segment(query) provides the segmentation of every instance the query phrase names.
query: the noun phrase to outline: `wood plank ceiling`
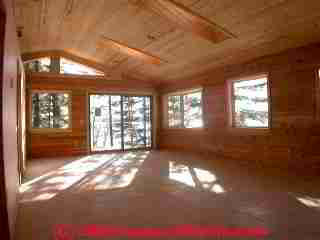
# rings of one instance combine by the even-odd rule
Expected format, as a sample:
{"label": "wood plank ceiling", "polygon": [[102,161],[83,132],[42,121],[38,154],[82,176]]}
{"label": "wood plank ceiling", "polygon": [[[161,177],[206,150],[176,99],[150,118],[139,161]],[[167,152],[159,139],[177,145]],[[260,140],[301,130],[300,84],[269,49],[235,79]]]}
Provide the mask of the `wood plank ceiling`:
{"label": "wood plank ceiling", "polygon": [[[58,0],[15,0],[15,13],[18,28],[21,32],[20,42],[23,53],[53,50],[63,50],[67,52],[96,62],[105,66],[106,71],[121,72],[141,79],[167,83],[171,81],[182,80],[216,67],[243,62],[262,56],[279,52],[286,49],[300,46],[314,42],[320,41],[320,0],[303,1],[299,0],[176,0],[111,0]],[[208,22],[230,35],[215,42],[206,37],[208,30],[205,26]],[[130,48],[127,52],[111,46],[113,44],[100,44],[105,39],[112,40]],[[148,54],[162,64],[151,64],[150,61],[145,61]],[[131,49],[142,53],[129,54]],[[172,3],[182,8],[175,9]],[[143,58],[140,54],[146,54]],[[154,4],[159,1],[159,5]],[[184,21],[189,18],[189,22]]]}

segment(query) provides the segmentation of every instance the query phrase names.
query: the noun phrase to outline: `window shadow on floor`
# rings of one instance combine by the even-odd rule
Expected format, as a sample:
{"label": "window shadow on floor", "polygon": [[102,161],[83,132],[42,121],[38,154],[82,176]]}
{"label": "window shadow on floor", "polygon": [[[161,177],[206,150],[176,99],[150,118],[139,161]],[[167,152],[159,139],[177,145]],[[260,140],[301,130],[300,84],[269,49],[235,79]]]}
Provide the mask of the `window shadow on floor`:
{"label": "window shadow on floor", "polygon": [[105,154],[83,157],[49,172],[21,186],[21,193],[20,208],[18,220],[18,239],[34,239],[34,233],[38,233],[39,239],[50,238],[52,229],[57,224],[73,224],[81,226],[88,224],[99,224],[123,227],[165,227],[189,224],[199,226],[248,227],[262,227],[270,231],[270,237],[265,239],[305,239],[309,236],[320,236],[318,221],[320,217],[319,205],[320,193],[317,180],[301,181],[296,177],[286,178],[272,176],[265,172],[261,174],[256,170],[218,160],[211,156],[207,157],[185,153],[181,153],[158,151],[139,151],[117,154]]}

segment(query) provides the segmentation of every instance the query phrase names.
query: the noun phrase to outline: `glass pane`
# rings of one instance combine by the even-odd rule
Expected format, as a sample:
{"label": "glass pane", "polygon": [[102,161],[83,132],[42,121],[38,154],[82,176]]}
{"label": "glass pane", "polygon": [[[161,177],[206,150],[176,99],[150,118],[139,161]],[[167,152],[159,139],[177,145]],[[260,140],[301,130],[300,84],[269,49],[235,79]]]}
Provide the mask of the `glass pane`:
{"label": "glass pane", "polygon": [[50,98],[49,94],[45,93],[33,93],[32,96],[32,127],[35,128],[50,128],[51,116]]}
{"label": "glass pane", "polygon": [[26,71],[35,72],[50,72],[50,67],[51,61],[49,57],[44,57],[46,58],[42,58],[29,62],[28,62],[24,64]]}
{"label": "glass pane", "polygon": [[151,97],[144,97],[145,103],[145,119],[146,141],[146,147],[152,147],[152,133],[151,110]]}
{"label": "glass pane", "polygon": [[52,121],[52,127],[55,128],[68,128],[69,126],[69,95],[67,94],[61,94],[53,93],[49,95],[51,95],[52,109],[52,116],[53,114]]}
{"label": "glass pane", "polygon": [[182,123],[181,120],[182,116],[181,111],[182,111],[181,106],[181,100],[180,96],[169,96],[168,99],[168,113],[169,127],[181,127]]}
{"label": "glass pane", "polygon": [[253,80],[247,80],[235,82],[233,84],[234,119],[234,123],[236,127],[268,127],[268,94],[267,77],[257,79]]}
{"label": "glass pane", "polygon": [[[93,151],[112,150],[118,150],[122,149],[122,144],[124,145],[124,149],[130,149],[151,147],[151,101],[151,97],[147,96],[134,96],[134,97],[115,95],[114,96],[108,95],[90,95],[90,102],[91,145]],[[121,103],[122,101],[123,114],[121,117]],[[122,130],[123,132],[123,140],[122,137]]]}
{"label": "glass pane", "polygon": [[112,149],[116,149],[118,150],[122,148],[121,126],[121,96],[111,96],[111,107],[112,129],[112,133],[110,133],[110,137],[112,137],[112,142],[111,147]]}
{"label": "glass pane", "polygon": [[202,93],[200,92],[197,92],[185,95],[184,96],[184,127],[189,128],[194,128],[201,127],[203,126],[202,113]]}
{"label": "glass pane", "polygon": [[90,95],[90,113],[91,135],[91,142],[92,150],[96,151],[111,150],[116,150],[121,149],[121,100],[120,96],[102,95]]}
{"label": "glass pane", "polygon": [[69,128],[69,94],[59,93],[32,93],[32,128],[54,128],[58,129]]}
{"label": "glass pane", "polygon": [[150,97],[146,97],[142,96],[141,97],[123,96],[123,107],[124,129],[124,149],[142,148],[146,147],[151,146],[151,138],[150,105]]}
{"label": "glass pane", "polygon": [[100,71],[94,69],[72,61],[64,58],[61,58],[60,61],[60,73],[63,74],[70,74],[85,75],[104,76],[104,73]]}

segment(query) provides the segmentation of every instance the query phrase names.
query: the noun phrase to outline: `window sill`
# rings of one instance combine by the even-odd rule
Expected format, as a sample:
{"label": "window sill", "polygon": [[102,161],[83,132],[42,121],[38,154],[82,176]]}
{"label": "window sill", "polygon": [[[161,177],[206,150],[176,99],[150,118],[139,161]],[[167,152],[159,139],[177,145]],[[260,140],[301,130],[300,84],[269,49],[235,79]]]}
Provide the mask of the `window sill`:
{"label": "window sill", "polygon": [[72,133],[72,129],[71,128],[65,129],[47,129],[43,128],[45,129],[32,129],[28,131],[32,134],[48,134],[53,133],[51,134],[60,133]]}
{"label": "window sill", "polygon": [[269,127],[260,127],[262,128],[256,127],[236,127],[230,126],[226,129],[230,132],[237,133],[242,133],[254,135],[265,134],[269,134],[271,132],[271,128]]}
{"label": "window sill", "polygon": [[102,80],[106,78],[105,76],[95,75],[87,75],[69,74],[65,74],[50,72],[27,72],[27,75],[39,77],[52,78],[73,78],[90,79],[102,79]]}
{"label": "window sill", "polygon": [[166,127],[161,129],[166,132],[202,132],[206,130],[206,128],[205,127],[197,128],[170,128]]}

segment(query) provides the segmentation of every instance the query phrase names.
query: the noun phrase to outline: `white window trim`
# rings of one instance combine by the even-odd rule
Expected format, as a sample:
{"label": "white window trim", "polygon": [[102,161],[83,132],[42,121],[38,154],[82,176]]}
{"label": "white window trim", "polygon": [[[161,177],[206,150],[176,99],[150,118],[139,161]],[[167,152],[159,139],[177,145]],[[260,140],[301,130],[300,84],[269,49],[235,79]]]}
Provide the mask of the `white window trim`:
{"label": "white window trim", "polygon": [[[228,113],[228,124],[229,128],[236,129],[263,130],[267,130],[271,129],[271,100],[270,87],[270,83],[269,74],[267,73],[259,73],[261,74],[249,75],[244,77],[236,78],[232,78],[227,81],[228,99],[227,103]],[[267,78],[267,82],[268,106],[268,126],[266,127],[254,127],[256,126],[250,127],[251,126],[240,127],[235,125],[234,118],[235,113],[234,106],[234,101],[233,84],[236,82],[247,81],[260,79],[261,78]]]}
{"label": "white window trim", "polygon": [[[164,95],[165,102],[165,109],[164,107],[165,115],[165,119],[164,117],[165,124],[165,128],[170,129],[191,129],[189,130],[196,129],[203,129],[204,127],[204,122],[203,99],[203,88],[201,87],[197,88],[196,88],[181,90],[177,91],[168,93]],[[184,126],[184,119],[182,119],[180,127],[170,127],[169,124],[169,116],[168,112],[169,110],[168,105],[169,103],[168,98],[171,96],[181,96],[189,94],[196,93],[197,92],[201,92],[201,109],[202,113],[201,115],[203,126],[201,127],[188,128]]]}

